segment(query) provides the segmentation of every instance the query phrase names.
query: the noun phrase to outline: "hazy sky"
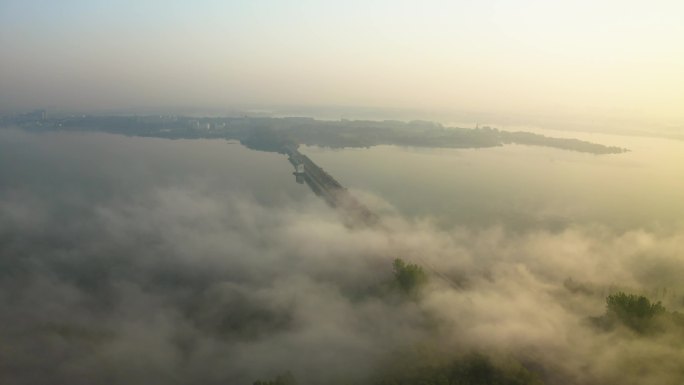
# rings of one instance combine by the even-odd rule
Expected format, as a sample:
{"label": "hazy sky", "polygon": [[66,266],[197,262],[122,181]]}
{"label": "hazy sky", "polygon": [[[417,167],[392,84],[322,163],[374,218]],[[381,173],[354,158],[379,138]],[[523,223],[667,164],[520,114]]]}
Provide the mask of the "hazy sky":
{"label": "hazy sky", "polygon": [[44,107],[78,109],[153,106],[330,105],[480,111],[511,113],[625,116],[680,126],[684,120],[684,5],[681,1],[491,1],[139,1],[75,1],[1,0],[0,5],[0,109]]}

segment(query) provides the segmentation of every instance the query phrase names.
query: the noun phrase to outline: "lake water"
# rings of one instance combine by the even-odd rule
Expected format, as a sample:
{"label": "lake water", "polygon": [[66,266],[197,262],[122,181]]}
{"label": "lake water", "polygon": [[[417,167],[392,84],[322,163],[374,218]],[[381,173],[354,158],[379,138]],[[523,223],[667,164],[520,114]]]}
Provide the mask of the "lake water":
{"label": "lake water", "polygon": [[[670,229],[682,224],[684,216],[684,142],[664,139],[543,131],[547,135],[572,137],[629,148],[629,153],[599,156],[549,148],[513,145],[481,149],[438,149],[379,146],[366,149],[327,149],[316,147],[301,147],[303,152],[379,212],[389,211],[372,198],[384,201],[406,218],[433,220],[445,228],[456,225],[479,226],[501,225],[520,230],[540,227],[561,229],[572,224],[602,224],[620,229],[641,228]],[[0,158],[4,193],[18,191],[25,185],[49,189],[43,192],[31,187],[36,194],[57,192],[74,200],[80,195],[100,196],[104,199],[133,199],[142,188],[197,188],[219,200],[230,197],[245,197],[266,206],[294,207],[312,204],[326,207],[305,185],[295,183],[292,167],[284,155],[249,150],[237,143],[221,140],[173,140],[92,133],[49,133],[37,135],[16,131],[4,131],[0,140]]]}
{"label": "lake water", "polygon": [[573,223],[599,223],[620,229],[633,228],[668,228],[681,223],[684,216],[684,142],[665,139],[547,131],[541,131],[544,135],[570,137],[629,148],[629,153],[599,156],[550,148],[514,145],[481,149],[434,149],[382,146],[365,149],[328,149],[304,146],[301,150],[348,188],[377,195],[396,208],[401,214],[414,218],[430,218],[445,226],[457,225],[484,226],[500,224],[520,229],[540,227],[562,228]]}
{"label": "lake water", "polygon": [[34,134],[12,130],[5,130],[0,133],[0,193],[6,194],[27,191],[41,199],[59,196],[68,201],[128,201],[142,199],[144,194],[165,190],[196,191],[219,201],[232,198],[245,198],[267,207],[306,204],[317,201],[306,185],[295,184],[292,167],[284,155],[250,150],[237,143],[223,140],[173,140],[157,138],[130,137],[98,133],[77,133],[57,132]]}

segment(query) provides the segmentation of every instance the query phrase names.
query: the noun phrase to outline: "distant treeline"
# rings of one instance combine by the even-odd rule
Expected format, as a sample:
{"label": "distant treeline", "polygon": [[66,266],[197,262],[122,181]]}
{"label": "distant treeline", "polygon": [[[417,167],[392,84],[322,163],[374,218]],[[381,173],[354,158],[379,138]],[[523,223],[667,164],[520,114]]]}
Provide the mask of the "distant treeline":
{"label": "distant treeline", "polygon": [[59,119],[27,119],[23,116],[20,120],[4,119],[4,124],[16,124],[28,129],[51,130],[94,130],[127,135],[172,138],[220,138],[238,140],[249,148],[266,151],[284,152],[284,146],[301,144],[335,148],[354,147],[369,147],[379,145],[390,145],[451,148],[483,148],[514,144],[542,146],[594,154],[614,154],[628,151],[619,147],[603,145],[575,139],[549,137],[528,132],[504,131],[488,127],[474,129],[445,127],[440,124],[426,121],[416,121],[406,122],[390,120],[378,121],[354,120],[326,121],[302,117],[275,118],[265,117],[238,117],[202,118],[167,116],[82,116]]}

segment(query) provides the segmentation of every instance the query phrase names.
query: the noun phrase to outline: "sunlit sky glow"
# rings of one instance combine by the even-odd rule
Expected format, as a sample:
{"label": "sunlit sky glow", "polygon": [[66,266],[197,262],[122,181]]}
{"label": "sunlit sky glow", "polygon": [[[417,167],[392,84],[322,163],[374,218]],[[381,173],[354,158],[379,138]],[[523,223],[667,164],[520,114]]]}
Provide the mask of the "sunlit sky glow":
{"label": "sunlit sky glow", "polygon": [[143,106],[326,105],[484,111],[500,113],[563,114],[630,117],[679,126],[684,120],[684,2],[677,1],[413,1],[115,1],[72,1],[3,0],[0,4],[0,104],[3,110],[42,107],[71,108],[119,108]]}

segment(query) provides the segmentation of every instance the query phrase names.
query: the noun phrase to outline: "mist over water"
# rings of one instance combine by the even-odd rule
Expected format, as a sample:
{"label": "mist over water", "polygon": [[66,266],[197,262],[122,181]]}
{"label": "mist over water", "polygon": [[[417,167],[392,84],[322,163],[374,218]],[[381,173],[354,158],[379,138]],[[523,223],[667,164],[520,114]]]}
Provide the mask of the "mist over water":
{"label": "mist over water", "polygon": [[[669,197],[665,187],[676,166],[653,171],[653,159],[638,151],[613,157],[596,157],[560,151],[515,146],[482,150],[414,150],[390,147],[334,151],[309,148],[305,151],[382,216],[381,227],[346,227],[335,212],[296,180],[284,155],[247,150],[238,144],[215,140],[173,140],[70,133],[31,134],[4,129],[0,134],[0,265],[1,377],[8,383],[137,384],[160,383],[247,384],[289,371],[303,384],[370,383],[381,373],[423,364],[434,365],[475,352],[522,363],[550,384],[677,384],[682,374],[681,333],[677,327],[647,338],[621,328],[605,331],[592,326],[588,319],[605,313],[605,295],[619,289],[646,294],[681,312],[684,232],[674,217],[680,206],[670,199],[672,215],[656,210]],[[417,300],[403,300],[387,289],[394,257],[424,266],[432,279]],[[628,189],[633,171],[659,196],[642,202]],[[595,210],[624,191],[626,204]],[[653,226],[632,225],[645,217]]]}
{"label": "mist over water", "polygon": [[[0,0],[0,385],[186,385],[680,385],[684,383],[684,151],[684,1],[617,1],[271,1]],[[292,165],[302,160],[297,147],[351,192],[352,198],[314,164],[295,178]]]}

